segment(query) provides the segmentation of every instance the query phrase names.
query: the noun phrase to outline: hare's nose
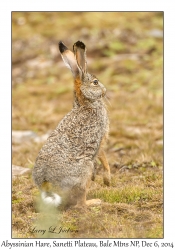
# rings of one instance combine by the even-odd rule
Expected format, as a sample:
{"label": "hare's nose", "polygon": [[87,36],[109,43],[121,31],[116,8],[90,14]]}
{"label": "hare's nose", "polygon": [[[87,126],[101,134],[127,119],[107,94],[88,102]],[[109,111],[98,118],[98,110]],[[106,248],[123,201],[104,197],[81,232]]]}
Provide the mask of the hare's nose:
{"label": "hare's nose", "polygon": [[103,87],[102,92],[102,96],[104,97],[106,93],[106,89],[107,88]]}

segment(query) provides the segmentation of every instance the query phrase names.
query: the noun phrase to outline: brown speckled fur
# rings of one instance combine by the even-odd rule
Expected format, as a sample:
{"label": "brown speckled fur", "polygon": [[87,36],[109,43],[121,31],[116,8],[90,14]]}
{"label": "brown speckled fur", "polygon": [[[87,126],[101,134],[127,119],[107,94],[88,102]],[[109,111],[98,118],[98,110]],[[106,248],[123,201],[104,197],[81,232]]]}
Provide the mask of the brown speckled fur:
{"label": "brown speckled fur", "polygon": [[[50,183],[59,190],[63,192],[69,201],[82,205],[95,203],[95,200],[90,201],[86,201],[86,191],[94,171],[94,161],[98,154],[106,172],[106,176],[104,179],[104,183],[106,178],[106,183],[110,182],[110,172],[104,151],[100,149],[108,133],[109,127],[109,123],[106,109],[103,100],[106,90],[100,82],[96,85],[93,82],[96,77],[86,72],[86,65],[82,70],[81,67],[81,62],[72,59],[72,53],[70,58],[68,53],[71,53],[63,43],[60,43],[63,60],[67,60],[74,76],[74,104],[73,108],[60,122],[54,131],[50,135],[38,154],[33,171],[33,178],[36,184],[41,190],[44,183]],[[79,58],[83,57],[85,62],[85,51],[83,52],[80,41],[73,46],[76,46],[76,52],[74,51],[76,58],[76,53],[80,53]]]}

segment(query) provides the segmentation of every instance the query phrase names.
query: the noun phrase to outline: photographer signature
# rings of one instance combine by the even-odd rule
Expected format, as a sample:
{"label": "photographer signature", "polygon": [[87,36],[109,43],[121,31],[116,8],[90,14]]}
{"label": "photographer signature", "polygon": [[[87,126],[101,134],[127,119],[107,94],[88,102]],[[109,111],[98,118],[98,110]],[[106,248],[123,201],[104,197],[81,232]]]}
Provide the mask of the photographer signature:
{"label": "photographer signature", "polygon": [[48,230],[44,229],[39,229],[35,226],[36,227],[30,228],[29,232],[31,233],[40,234],[44,235],[46,232],[55,234],[66,233],[76,232],[77,234],[78,230],[74,230],[70,228],[66,228],[60,227],[59,228],[56,226],[50,226]]}

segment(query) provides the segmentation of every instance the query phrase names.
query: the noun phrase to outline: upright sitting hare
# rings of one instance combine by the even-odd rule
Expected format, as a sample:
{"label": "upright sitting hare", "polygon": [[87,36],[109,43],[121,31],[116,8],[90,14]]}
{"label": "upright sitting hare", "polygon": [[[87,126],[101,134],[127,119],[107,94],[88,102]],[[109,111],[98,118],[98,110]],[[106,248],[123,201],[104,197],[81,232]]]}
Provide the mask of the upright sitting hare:
{"label": "upright sitting hare", "polygon": [[110,181],[110,169],[104,152],[102,146],[107,136],[109,124],[107,114],[103,100],[106,92],[105,88],[94,75],[88,73],[86,65],[86,47],[82,42],[78,41],[74,44],[73,49],[74,53],[69,50],[62,42],[59,43],[59,47],[63,60],[72,72],[74,79],[74,104],[73,108],[61,121],[48,138],[45,144],[41,149],[36,160],[33,172],[33,177],[35,182],[40,189],[41,193],[41,196],[45,203],[49,203],[57,206],[62,203],[62,197],[67,203],[81,205],[89,205],[99,203],[100,199],[86,200],[86,192],[93,174],[95,158],[98,156],[103,165],[105,171],[104,182],[108,185]]}

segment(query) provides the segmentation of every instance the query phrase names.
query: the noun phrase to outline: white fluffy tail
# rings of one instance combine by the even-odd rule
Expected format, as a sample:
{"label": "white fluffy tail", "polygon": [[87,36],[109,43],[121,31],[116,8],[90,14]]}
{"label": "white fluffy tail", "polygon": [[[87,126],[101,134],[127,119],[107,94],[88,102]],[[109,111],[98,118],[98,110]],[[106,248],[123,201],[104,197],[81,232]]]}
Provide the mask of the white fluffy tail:
{"label": "white fluffy tail", "polygon": [[55,206],[56,207],[57,207],[61,204],[62,200],[60,196],[58,194],[51,192],[42,191],[41,193],[41,197],[44,202],[44,203]]}

